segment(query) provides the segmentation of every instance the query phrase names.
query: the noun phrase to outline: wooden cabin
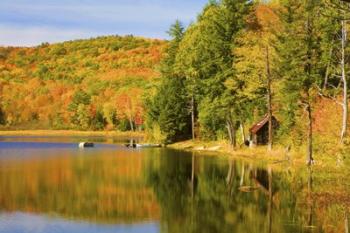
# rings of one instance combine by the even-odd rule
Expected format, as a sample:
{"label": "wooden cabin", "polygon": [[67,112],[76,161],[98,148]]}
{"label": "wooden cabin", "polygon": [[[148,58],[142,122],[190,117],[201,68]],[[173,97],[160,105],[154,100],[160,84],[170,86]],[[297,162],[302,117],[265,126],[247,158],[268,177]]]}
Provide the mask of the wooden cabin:
{"label": "wooden cabin", "polygon": [[[267,145],[268,143],[268,115],[266,114],[260,121],[255,124],[249,129],[250,135],[250,145]],[[274,116],[272,116],[272,123],[273,129],[279,128],[278,127],[278,122]]]}

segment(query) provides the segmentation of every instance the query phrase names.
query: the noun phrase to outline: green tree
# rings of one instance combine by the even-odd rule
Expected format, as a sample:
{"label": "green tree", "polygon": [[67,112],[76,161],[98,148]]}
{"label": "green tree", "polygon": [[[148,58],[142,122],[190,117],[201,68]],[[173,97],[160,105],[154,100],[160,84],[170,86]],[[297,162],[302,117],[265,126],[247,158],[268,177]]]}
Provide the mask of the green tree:
{"label": "green tree", "polygon": [[115,107],[110,103],[105,103],[103,106],[103,117],[107,123],[109,127],[114,128],[117,122],[117,116]]}
{"label": "green tree", "polygon": [[178,50],[179,44],[182,40],[184,29],[180,22],[176,21],[170,28],[168,33],[172,38],[167,48],[165,57],[161,64],[162,79],[160,84],[154,97],[150,100],[148,102],[147,124],[149,129],[155,129],[159,128],[164,138],[165,143],[173,142],[178,140],[187,138],[188,136],[190,121],[188,107],[187,108],[188,101],[185,86],[185,79],[181,76],[174,72],[174,68],[175,58]]}
{"label": "green tree", "polygon": [[168,143],[188,138],[190,134],[190,115],[187,106],[188,100],[186,96],[186,91],[184,83],[184,78],[177,77],[173,77],[167,78],[163,78],[161,85],[158,90],[152,101],[149,105],[148,117],[150,121],[149,121],[148,125],[152,127],[151,124],[156,123],[159,125],[161,131],[165,138],[165,143]]}
{"label": "green tree", "polygon": [[[212,139],[216,137],[215,132],[226,127],[224,122],[227,122],[229,133],[236,130],[231,128],[235,126],[236,120],[232,120],[231,108],[234,108],[233,103],[227,96],[225,81],[229,78],[233,76],[233,71],[232,66],[234,59],[232,51],[235,45],[234,40],[238,32],[244,27],[245,23],[244,17],[247,15],[251,8],[251,3],[246,1],[240,1],[224,0],[219,2],[210,2],[205,8],[195,24],[191,25],[185,34],[184,38],[181,42],[176,65],[178,72],[187,78],[187,87],[189,96],[195,99],[196,105],[200,106],[199,113],[199,122],[201,126],[201,131],[208,132],[213,132],[209,135]],[[219,120],[217,114],[210,115],[210,112],[220,112],[223,114],[220,118],[225,120]],[[213,116],[212,120],[207,118]]]}
{"label": "green tree", "polygon": [[[236,45],[234,49],[235,60],[234,64],[235,74],[235,78],[241,82],[241,99],[246,99],[246,105],[251,105],[253,109],[257,110],[263,114],[268,113],[269,121],[269,143],[268,147],[270,151],[271,149],[273,141],[272,116],[272,81],[276,74],[275,75],[276,52],[273,45],[276,44],[276,33],[280,28],[279,18],[275,12],[275,6],[271,4],[260,3],[255,6],[254,10],[249,15],[247,19],[247,26],[240,32],[235,41]],[[247,115],[243,118],[249,118]]]}
{"label": "green tree", "polygon": [[[71,121],[74,125],[87,129],[90,123],[86,123],[86,119],[85,115],[87,114],[87,111],[85,111],[90,103],[91,99],[90,95],[88,95],[85,91],[81,90],[77,90],[74,94],[71,102],[68,106],[68,110],[73,113],[72,114]],[[82,121],[84,124],[84,126],[82,126]]]}
{"label": "green tree", "polygon": [[91,120],[89,115],[88,108],[87,106],[83,104],[79,104],[77,110],[76,114],[77,118],[77,122],[80,128],[85,130],[89,128],[90,124],[90,120]]}
{"label": "green tree", "polygon": [[298,117],[300,121],[307,122],[305,126],[307,132],[302,136],[307,138],[307,164],[311,165],[313,162],[313,130],[312,126],[313,122],[312,114],[313,92],[316,82],[321,78],[321,70],[322,64],[319,59],[321,54],[320,45],[319,34],[322,30],[318,24],[320,8],[320,1],[316,0],[300,1],[294,1],[286,0],[282,2],[283,9],[281,18],[284,29],[279,37],[279,43],[278,54],[280,58],[279,72],[283,77],[281,94],[283,95],[283,102],[289,107],[284,108],[285,114],[287,121],[287,128],[290,130],[296,123]]}

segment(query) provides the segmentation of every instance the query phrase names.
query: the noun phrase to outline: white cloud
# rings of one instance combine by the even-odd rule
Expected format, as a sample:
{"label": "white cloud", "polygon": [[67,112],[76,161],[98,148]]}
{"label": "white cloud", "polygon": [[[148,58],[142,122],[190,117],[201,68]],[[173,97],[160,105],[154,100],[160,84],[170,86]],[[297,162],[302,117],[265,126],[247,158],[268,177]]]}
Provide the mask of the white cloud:
{"label": "white cloud", "polygon": [[93,32],[74,30],[66,30],[54,28],[30,27],[17,27],[6,25],[0,25],[0,46],[33,46],[38,45],[43,42],[48,42],[52,43],[70,40],[76,39],[93,37],[99,35],[99,33]]}
{"label": "white cloud", "polygon": [[37,45],[43,42],[59,42],[68,40],[88,38],[98,36],[114,34],[123,35],[130,34],[156,38],[167,38],[166,32],[170,25],[177,19],[181,20],[186,24],[195,19],[197,12],[199,12],[202,6],[200,2],[205,0],[188,1],[152,0],[103,0],[99,1],[87,0],[34,0],[30,2],[23,0],[0,0],[0,9],[6,9],[0,16],[0,45],[21,46],[30,46]]}
{"label": "white cloud", "polygon": [[66,29],[50,27],[27,27],[8,25],[0,25],[0,46],[24,46],[28,47],[35,46],[39,45],[44,42],[55,43],[67,41],[71,40],[84,39],[88,39],[93,37],[111,35],[128,35],[132,34],[136,36],[141,36],[151,38],[156,38],[161,39],[166,37],[165,33],[159,32],[156,30],[158,29],[141,31],[137,34],[133,33],[127,29],[119,30],[118,32],[112,33],[100,31],[87,30],[75,29]]}

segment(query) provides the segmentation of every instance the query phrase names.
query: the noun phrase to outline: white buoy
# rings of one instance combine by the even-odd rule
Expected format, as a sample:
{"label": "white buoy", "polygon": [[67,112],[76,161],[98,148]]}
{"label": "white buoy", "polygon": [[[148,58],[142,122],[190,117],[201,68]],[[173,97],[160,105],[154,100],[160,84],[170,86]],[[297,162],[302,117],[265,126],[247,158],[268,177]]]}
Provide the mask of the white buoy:
{"label": "white buoy", "polygon": [[94,144],[89,142],[80,142],[79,144],[79,148],[94,147]]}

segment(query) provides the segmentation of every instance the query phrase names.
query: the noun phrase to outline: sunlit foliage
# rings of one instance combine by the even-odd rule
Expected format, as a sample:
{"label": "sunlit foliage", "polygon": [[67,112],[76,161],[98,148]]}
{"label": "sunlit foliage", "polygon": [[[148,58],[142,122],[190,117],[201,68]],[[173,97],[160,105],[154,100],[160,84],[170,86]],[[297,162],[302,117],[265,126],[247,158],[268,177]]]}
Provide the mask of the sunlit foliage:
{"label": "sunlit foliage", "polygon": [[[152,87],[151,83],[159,76],[157,69],[166,42],[158,40],[145,39],[131,36],[109,36],[92,39],[72,41],[52,45],[45,43],[35,48],[0,48],[0,75],[1,123],[13,128],[24,128],[83,129],[110,129],[123,128],[130,129],[140,127],[143,123],[143,106],[142,95]],[[121,126],[125,121],[129,122],[127,126]]]}

